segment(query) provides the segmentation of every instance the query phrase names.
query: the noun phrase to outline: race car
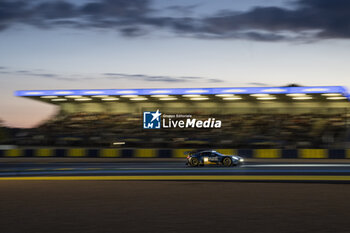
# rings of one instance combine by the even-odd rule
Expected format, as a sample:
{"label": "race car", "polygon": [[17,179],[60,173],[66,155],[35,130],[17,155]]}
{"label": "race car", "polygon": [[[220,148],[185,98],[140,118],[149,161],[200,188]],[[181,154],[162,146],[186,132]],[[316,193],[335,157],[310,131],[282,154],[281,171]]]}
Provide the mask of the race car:
{"label": "race car", "polygon": [[187,158],[186,165],[193,167],[199,166],[203,166],[208,164],[221,165],[228,167],[233,166],[237,166],[241,165],[244,161],[245,160],[241,157],[236,155],[224,155],[214,150],[206,150],[202,151],[199,151],[187,152]]}

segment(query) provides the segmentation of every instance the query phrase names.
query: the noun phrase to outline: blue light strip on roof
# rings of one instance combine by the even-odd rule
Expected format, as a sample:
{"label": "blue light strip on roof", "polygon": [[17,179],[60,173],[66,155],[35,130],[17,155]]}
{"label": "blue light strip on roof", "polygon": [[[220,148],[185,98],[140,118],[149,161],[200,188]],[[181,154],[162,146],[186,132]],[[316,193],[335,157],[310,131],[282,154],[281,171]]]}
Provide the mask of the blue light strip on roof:
{"label": "blue light strip on roof", "polygon": [[345,87],[341,86],[310,86],[308,87],[241,87],[211,88],[185,88],[141,89],[97,89],[75,90],[24,90],[16,91],[15,94],[17,96],[32,97],[30,96],[60,96],[79,95],[83,96],[102,95],[153,95],[162,94],[173,95],[196,94],[214,95],[217,94],[283,94],[304,93],[304,94],[321,93],[339,93],[347,97],[350,97]]}

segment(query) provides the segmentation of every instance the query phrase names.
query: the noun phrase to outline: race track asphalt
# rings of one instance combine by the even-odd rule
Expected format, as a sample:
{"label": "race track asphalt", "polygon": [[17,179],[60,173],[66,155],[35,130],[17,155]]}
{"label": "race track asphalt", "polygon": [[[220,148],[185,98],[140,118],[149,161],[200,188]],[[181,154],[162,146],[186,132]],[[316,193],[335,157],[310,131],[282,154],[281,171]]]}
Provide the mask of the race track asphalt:
{"label": "race track asphalt", "polygon": [[47,232],[58,233],[67,232],[76,233],[80,232],[89,233],[120,232],[124,233],[145,232],[159,233],[170,232],[179,232],[183,233],[192,232],[204,233],[209,232],[224,232],[294,233],[309,232],[326,233],[350,233],[350,204],[349,200],[350,192],[350,186],[346,184],[288,183],[259,183],[191,181],[73,181],[60,180],[62,181],[0,181],[0,232],[9,233],[36,233]]}
{"label": "race track asphalt", "polygon": [[130,161],[114,162],[49,162],[3,162],[3,164],[0,159],[0,180],[7,178],[36,177],[55,177],[60,176],[65,178],[72,177],[77,180],[87,179],[83,177],[89,177],[89,179],[109,180],[126,179],[152,180],[156,179],[165,180],[221,180],[267,180],[276,181],[287,180],[306,181],[335,181],[350,182],[350,163],[345,163],[325,162],[321,163],[309,162],[271,162],[267,160],[259,162],[246,161],[242,166],[234,167],[221,167],[216,165],[201,167],[187,167],[183,161],[159,162]]}
{"label": "race track asphalt", "polygon": [[[127,161],[123,160],[101,161],[68,160],[64,161],[51,160],[47,161],[39,160],[26,161],[16,160],[8,161],[0,160],[0,233],[36,233],[45,232],[60,233],[65,232],[80,233],[139,232],[166,233],[179,232],[183,233],[192,232],[204,233],[209,232],[310,233],[350,233],[350,186],[347,180],[323,180],[327,177],[350,179],[350,163],[337,161],[275,161],[271,160],[249,161],[240,167],[224,168],[215,166],[191,168],[186,167],[182,160],[161,162],[149,160],[145,161]],[[311,183],[310,177],[318,178]],[[249,182],[243,182],[246,176]]]}

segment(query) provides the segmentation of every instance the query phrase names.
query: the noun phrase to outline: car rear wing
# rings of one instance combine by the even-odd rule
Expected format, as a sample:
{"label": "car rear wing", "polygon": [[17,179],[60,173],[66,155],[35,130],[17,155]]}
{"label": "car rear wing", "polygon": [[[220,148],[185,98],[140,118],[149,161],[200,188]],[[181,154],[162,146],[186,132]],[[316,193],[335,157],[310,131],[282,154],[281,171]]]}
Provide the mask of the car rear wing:
{"label": "car rear wing", "polygon": [[192,155],[200,152],[204,150],[193,150],[191,151],[186,151],[185,150],[184,155]]}
{"label": "car rear wing", "polygon": [[191,155],[195,153],[194,151],[186,151],[185,150],[184,155]]}

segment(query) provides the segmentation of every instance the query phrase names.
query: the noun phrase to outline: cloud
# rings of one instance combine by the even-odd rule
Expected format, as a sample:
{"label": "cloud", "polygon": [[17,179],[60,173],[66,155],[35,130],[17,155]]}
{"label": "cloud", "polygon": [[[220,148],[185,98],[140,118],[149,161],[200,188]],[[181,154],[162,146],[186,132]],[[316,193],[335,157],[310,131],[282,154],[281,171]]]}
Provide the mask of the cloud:
{"label": "cloud", "polygon": [[[41,78],[49,78],[59,80],[71,81],[75,81],[76,79],[69,77],[64,77],[64,76],[52,73],[48,73],[35,71],[29,70],[14,70],[3,67],[7,70],[5,71],[0,70],[0,74],[17,75],[23,76],[27,76]],[[1,70],[1,66],[0,68]]]}
{"label": "cloud", "polygon": [[141,18],[144,18],[151,10],[149,9],[150,3],[148,0],[103,0],[85,3],[81,5],[77,4],[73,1],[55,0],[31,1],[35,3],[30,4],[26,1],[17,0],[0,0],[0,30],[3,30],[13,25],[18,23],[34,25],[41,28],[48,28],[56,26],[63,26],[93,28],[95,27],[108,28],[137,25],[139,24]]}
{"label": "cloud", "polygon": [[323,39],[350,39],[350,1],[346,0],[295,0],[287,7],[256,7],[246,11],[236,11],[232,8],[205,16],[191,17],[194,6],[173,6],[163,9],[172,12],[171,16],[159,16],[159,11],[153,8],[151,0],[96,0],[78,4],[74,1],[52,0],[31,1],[17,0],[0,0],[0,30],[4,30],[16,24],[27,24],[42,28],[67,27],[84,29],[97,28],[119,31],[122,35],[130,37],[138,37],[154,31],[161,30],[171,32],[179,36],[207,39],[244,39],[260,41],[308,40],[312,41]]}
{"label": "cloud", "polygon": [[257,82],[249,82],[251,83],[246,83],[247,85],[262,86],[272,86],[270,84]]}
{"label": "cloud", "polygon": [[170,6],[164,9],[165,10],[167,10],[176,14],[176,13],[181,15],[185,15],[187,16],[193,14],[195,9],[200,6],[198,5],[200,4],[193,4],[191,5],[182,6],[176,5]]}
{"label": "cloud", "polygon": [[42,77],[54,78],[58,77],[58,75],[50,73],[40,73],[27,70],[18,70],[13,72],[14,73],[25,75],[31,76]]}
{"label": "cloud", "polygon": [[140,80],[150,82],[166,82],[170,83],[175,82],[190,82],[201,81],[214,83],[219,82],[223,82],[223,80],[217,79],[210,79],[201,77],[183,76],[179,77],[167,76],[153,76],[141,74],[133,74],[113,73],[104,73],[103,75],[109,78],[114,79],[121,79],[136,80]]}
{"label": "cloud", "polygon": [[206,18],[206,28],[202,32],[208,32],[217,35],[230,35],[231,32],[234,35],[245,35],[249,38],[256,40],[277,40],[315,38],[317,39],[334,38],[342,38],[346,39],[350,38],[350,1],[342,0],[300,0],[293,3],[294,9],[290,9],[278,7],[257,7],[245,12],[231,12]]}
{"label": "cloud", "polygon": [[91,74],[90,77],[86,77],[86,75],[81,75],[77,74],[67,75],[58,74],[44,71],[34,70],[24,70],[20,69],[16,70],[12,69],[8,69],[4,70],[0,70],[0,74],[14,75],[21,77],[30,77],[50,79],[58,80],[63,81],[75,81],[109,79],[124,79],[141,81],[150,82],[162,82],[166,83],[185,82],[203,82],[212,83],[225,82],[220,79],[207,78],[203,77],[183,76],[176,77],[172,76],[159,76],[155,75],[135,74],[115,73]]}

